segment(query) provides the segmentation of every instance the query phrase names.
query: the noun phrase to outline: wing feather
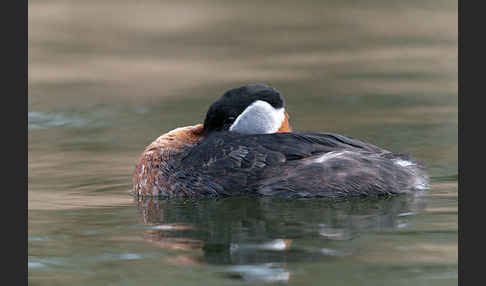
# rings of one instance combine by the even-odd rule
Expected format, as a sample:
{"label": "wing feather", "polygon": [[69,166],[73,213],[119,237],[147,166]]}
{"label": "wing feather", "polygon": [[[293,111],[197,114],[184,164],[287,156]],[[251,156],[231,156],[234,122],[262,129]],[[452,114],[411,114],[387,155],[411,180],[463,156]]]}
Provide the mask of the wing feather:
{"label": "wing feather", "polygon": [[418,177],[426,181],[425,175],[420,164],[414,161],[411,168],[403,168],[393,162],[393,158],[403,158],[404,155],[395,154],[359,140],[333,133],[285,133],[250,135],[244,135],[228,132],[221,132],[204,139],[183,158],[181,165],[185,167],[185,172],[198,174],[206,178],[211,178],[211,183],[216,185],[227,194],[252,193],[265,195],[292,197],[329,196],[384,194],[411,191]]}

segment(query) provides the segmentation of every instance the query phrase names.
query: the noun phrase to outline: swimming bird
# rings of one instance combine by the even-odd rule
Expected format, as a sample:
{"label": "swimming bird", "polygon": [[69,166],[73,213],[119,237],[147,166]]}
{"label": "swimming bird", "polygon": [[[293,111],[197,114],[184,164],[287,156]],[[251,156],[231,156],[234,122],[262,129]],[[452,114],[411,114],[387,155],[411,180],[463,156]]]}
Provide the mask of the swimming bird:
{"label": "swimming bird", "polygon": [[284,99],[277,89],[262,84],[250,84],[229,90],[211,105],[202,124],[178,128],[162,135],[145,148],[136,165],[133,175],[133,188],[136,194],[142,196],[185,197],[206,197],[248,195],[277,196],[289,198],[312,197],[334,197],[384,195],[416,192],[428,188],[428,177],[423,164],[407,155],[392,152],[353,138],[335,133],[293,132],[289,122],[289,116],[285,109]]}

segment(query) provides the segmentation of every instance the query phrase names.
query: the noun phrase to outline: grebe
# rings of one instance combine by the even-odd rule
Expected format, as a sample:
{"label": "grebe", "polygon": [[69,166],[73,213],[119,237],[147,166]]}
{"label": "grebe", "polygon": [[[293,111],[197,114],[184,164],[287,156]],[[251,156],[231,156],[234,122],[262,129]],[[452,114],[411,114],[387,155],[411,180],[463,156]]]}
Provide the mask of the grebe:
{"label": "grebe", "polygon": [[203,124],[178,128],[161,136],[145,148],[138,161],[133,176],[133,189],[138,196],[186,197],[209,196],[259,195],[289,197],[332,197],[393,194],[414,192],[428,188],[428,177],[422,164],[409,156],[390,152],[373,145],[342,135],[330,133],[311,133],[292,132],[282,96],[276,89],[260,84],[252,84],[229,90],[210,106]]}

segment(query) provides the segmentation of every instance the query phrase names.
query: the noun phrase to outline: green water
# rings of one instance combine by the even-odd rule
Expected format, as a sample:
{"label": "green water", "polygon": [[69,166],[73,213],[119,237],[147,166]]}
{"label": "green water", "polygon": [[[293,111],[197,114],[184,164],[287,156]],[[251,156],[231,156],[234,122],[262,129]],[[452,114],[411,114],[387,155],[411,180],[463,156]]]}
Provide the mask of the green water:
{"label": "green water", "polygon": [[[294,285],[457,285],[458,241],[457,127],[457,2],[453,1],[264,1],[57,1],[29,1],[28,251],[28,278],[31,285],[251,285],[279,283]],[[378,199],[326,200],[287,200],[267,198],[228,198],[216,200],[139,200],[129,195],[131,176],[137,158],[146,145],[160,135],[172,129],[201,122],[209,105],[226,90],[251,82],[266,83],[280,90],[285,98],[292,127],[299,131],[331,131],[358,138],[393,151],[410,154],[426,163],[432,180],[431,189],[420,195]]]}

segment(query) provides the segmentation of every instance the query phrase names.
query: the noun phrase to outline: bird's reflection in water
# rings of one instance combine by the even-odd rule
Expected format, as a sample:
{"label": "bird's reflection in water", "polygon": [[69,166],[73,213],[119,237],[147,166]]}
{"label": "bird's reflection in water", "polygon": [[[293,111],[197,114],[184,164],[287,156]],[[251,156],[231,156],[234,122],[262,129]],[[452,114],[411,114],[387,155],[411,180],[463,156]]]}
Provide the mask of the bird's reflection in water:
{"label": "bird's reflection in water", "polygon": [[162,200],[150,198],[136,198],[136,203],[139,214],[144,223],[151,226],[144,233],[144,239],[161,247],[184,252],[172,258],[171,262],[181,264],[194,264],[205,263],[217,265],[228,265],[228,277],[236,277],[248,280],[271,281],[285,281],[291,278],[286,266],[292,262],[332,261],[348,255],[358,250],[351,247],[349,241],[367,232],[391,230],[408,227],[411,216],[424,210],[424,202],[420,196],[402,196],[371,198],[355,198],[343,200],[315,199],[303,199],[293,200],[264,197],[237,197],[214,199],[174,200]]}

